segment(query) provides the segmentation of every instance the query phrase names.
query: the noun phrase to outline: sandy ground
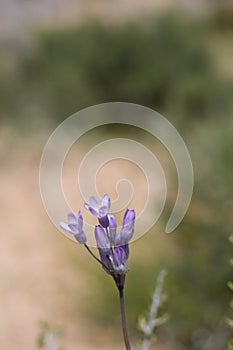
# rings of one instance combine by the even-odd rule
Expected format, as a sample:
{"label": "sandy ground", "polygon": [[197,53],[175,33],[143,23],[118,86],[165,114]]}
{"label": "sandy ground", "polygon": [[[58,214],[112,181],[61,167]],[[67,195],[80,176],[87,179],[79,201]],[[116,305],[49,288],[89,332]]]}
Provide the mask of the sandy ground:
{"label": "sandy ground", "polygon": [[61,235],[51,223],[43,207],[40,196],[38,183],[39,167],[42,145],[35,145],[30,142],[14,141],[9,140],[1,145],[0,159],[1,167],[0,175],[1,191],[0,205],[1,219],[0,273],[0,349],[9,350],[19,350],[36,349],[36,339],[40,331],[39,321],[47,321],[54,325],[65,325],[65,337],[61,342],[66,350],[83,349],[109,349],[109,342],[117,345],[111,345],[112,350],[122,349],[121,339],[117,339],[113,329],[103,329],[97,325],[93,325],[76,305],[75,325],[73,319],[73,309],[74,290],[81,305],[83,298],[94,297],[94,292],[88,285],[91,281],[91,276],[85,278],[83,270],[73,269],[70,261],[74,258],[76,264],[82,263],[85,254],[85,264],[93,269],[93,263],[91,259],[86,259],[86,254],[80,247]]}
{"label": "sandy ground", "polygon": [[[93,330],[91,339],[87,334],[88,326],[85,319],[80,315],[80,324],[74,326],[69,318],[69,312],[72,307],[69,303],[68,289],[72,290],[74,284],[76,292],[79,285],[85,289],[85,282],[81,275],[74,275],[69,269],[68,254],[76,254],[77,245],[60,235],[49,221],[41,202],[38,185],[38,170],[40,155],[39,151],[32,151],[30,145],[15,144],[1,150],[1,171],[0,175],[1,191],[1,226],[0,265],[0,348],[6,350],[36,349],[36,338],[40,331],[39,321],[47,321],[54,325],[66,323],[67,332],[65,344],[67,349],[89,349],[104,348],[104,343],[99,347],[94,347],[95,337],[98,333],[98,326]],[[59,305],[63,305],[63,311],[59,311]],[[62,288],[66,289],[67,295],[63,294]],[[67,314],[62,314],[66,308],[67,304]],[[79,344],[73,348],[72,344]]]}

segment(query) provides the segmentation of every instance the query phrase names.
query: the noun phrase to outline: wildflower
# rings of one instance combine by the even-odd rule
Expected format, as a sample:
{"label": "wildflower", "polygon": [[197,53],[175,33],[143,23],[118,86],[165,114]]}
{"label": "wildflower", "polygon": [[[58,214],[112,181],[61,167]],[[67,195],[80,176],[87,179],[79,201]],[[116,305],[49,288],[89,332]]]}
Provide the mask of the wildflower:
{"label": "wildflower", "polygon": [[122,246],[118,247],[115,247],[114,250],[113,259],[112,263],[114,268],[114,271],[118,274],[124,274],[127,272],[128,268],[127,261],[127,256],[124,247],[120,247]]}
{"label": "wildflower", "polygon": [[114,216],[111,214],[108,215],[109,223],[109,227],[105,229],[99,225],[95,227],[95,236],[100,257],[101,260],[106,271],[107,266],[107,272],[113,275],[113,276],[126,274],[128,269],[127,261],[129,254],[129,250],[128,243],[132,236],[134,231],[135,211],[127,209],[125,213],[120,234],[117,234],[116,230],[117,228],[116,222]]}
{"label": "wildflower", "polygon": [[75,214],[71,213],[68,214],[68,222],[62,222],[64,221],[59,222],[59,225],[62,230],[74,236],[77,241],[81,244],[85,244],[87,240],[87,238],[83,230],[83,219],[81,211],[79,211],[76,218]]}
{"label": "wildflower", "polygon": [[104,228],[99,225],[95,227],[95,236],[98,248],[100,249],[107,254],[109,254],[111,246],[110,243],[109,238],[108,238],[106,233],[104,229]]}
{"label": "wildflower", "polygon": [[61,221],[59,225],[64,231],[74,236],[79,243],[83,244],[90,254],[101,264],[105,271],[113,277],[118,287],[124,285],[124,279],[128,269],[127,261],[129,256],[129,242],[134,234],[135,212],[136,211],[127,209],[124,214],[121,231],[117,234],[117,224],[114,215],[109,213],[111,202],[109,197],[106,193],[99,202],[94,196],[90,197],[90,203],[84,203],[84,207],[91,212],[90,213],[98,218],[99,225],[95,226],[94,232],[99,254],[99,258],[93,253],[86,243],[87,238],[83,230],[83,219],[81,211],[79,211],[77,217],[72,213],[68,213],[68,222]]}
{"label": "wildflower", "polygon": [[106,194],[105,194],[102,199],[103,200],[99,201],[93,196],[90,197],[90,204],[86,203],[84,203],[84,207],[91,212],[91,214],[97,217],[99,221],[100,224],[105,228],[109,226],[108,212],[110,208],[111,204],[110,197]]}
{"label": "wildflower", "polygon": [[135,212],[136,211],[127,209],[125,212],[122,224],[122,228],[120,234],[115,236],[115,245],[118,246],[127,245],[128,243],[131,239],[133,235],[134,231],[135,213]]}
{"label": "wildflower", "polygon": [[119,275],[124,274],[126,273],[128,269],[127,262],[127,255],[125,252],[123,247],[111,247],[109,239],[105,230],[99,225],[95,227],[95,236],[100,257],[102,263],[107,273],[109,273],[114,276],[115,275]]}
{"label": "wildflower", "polygon": [[113,270],[110,258],[109,258],[112,253],[111,252],[111,247],[109,239],[104,229],[104,228],[99,225],[95,227],[95,237],[97,244],[101,261],[106,272],[110,273]]}
{"label": "wildflower", "polygon": [[72,213],[68,213],[68,222],[59,221],[59,226],[66,232],[74,236],[76,240],[84,246],[94,259],[100,263],[106,272],[111,275],[114,280],[119,292],[122,324],[124,339],[127,350],[131,350],[128,336],[126,322],[124,300],[124,290],[125,276],[128,270],[128,266],[127,262],[129,255],[129,242],[134,234],[135,212],[136,211],[127,209],[125,212],[120,233],[117,233],[117,224],[114,215],[110,214],[109,213],[111,202],[109,197],[106,193],[100,202],[94,196],[90,197],[90,203],[84,203],[84,207],[93,215],[98,218],[99,224],[95,226],[94,232],[100,258],[97,257],[86,243],[87,238],[83,230],[83,219],[81,211],[79,211],[77,217]]}

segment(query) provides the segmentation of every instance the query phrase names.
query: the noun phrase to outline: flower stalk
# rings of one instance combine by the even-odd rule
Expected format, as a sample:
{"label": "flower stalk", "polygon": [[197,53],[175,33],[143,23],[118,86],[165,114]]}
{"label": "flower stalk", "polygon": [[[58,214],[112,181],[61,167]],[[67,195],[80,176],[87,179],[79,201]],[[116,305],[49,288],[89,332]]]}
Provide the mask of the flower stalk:
{"label": "flower stalk", "polygon": [[90,254],[96,261],[102,265],[102,267],[108,270],[108,267],[97,257],[96,256],[91,250],[87,244],[84,244],[85,247]]}
{"label": "flower stalk", "polygon": [[65,232],[72,235],[79,243],[83,245],[92,256],[114,280],[119,292],[121,317],[123,334],[126,350],[131,350],[127,329],[124,298],[124,290],[125,276],[128,271],[127,261],[129,256],[129,242],[134,234],[135,212],[136,211],[127,209],[124,215],[121,231],[117,234],[117,224],[114,215],[110,214],[109,213],[111,202],[109,197],[106,193],[100,202],[94,197],[90,197],[90,203],[84,203],[84,207],[93,215],[97,218],[99,224],[95,226],[94,233],[99,253],[99,258],[94,254],[87,244],[87,237],[83,230],[83,218],[80,210],[77,215],[70,213],[68,215],[68,221],[66,222],[61,221],[59,225]]}
{"label": "flower stalk", "polygon": [[126,350],[131,350],[128,334],[127,327],[126,317],[125,310],[124,293],[124,287],[122,288],[118,288],[119,292],[120,303],[121,317],[122,328],[123,334]]}

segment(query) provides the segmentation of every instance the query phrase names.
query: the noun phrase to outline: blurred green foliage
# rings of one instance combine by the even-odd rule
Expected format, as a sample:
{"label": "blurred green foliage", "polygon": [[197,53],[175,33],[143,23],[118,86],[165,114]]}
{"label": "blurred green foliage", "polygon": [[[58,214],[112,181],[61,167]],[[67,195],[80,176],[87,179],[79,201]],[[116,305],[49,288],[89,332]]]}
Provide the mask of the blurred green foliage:
{"label": "blurred green foliage", "polygon": [[222,31],[228,31],[228,30],[232,31],[233,29],[233,7],[231,2],[227,0],[222,0],[220,3],[218,0],[214,0],[216,6],[212,18],[212,22],[216,27]]}
{"label": "blurred green foliage", "polygon": [[[196,346],[191,339],[195,330],[204,329],[212,333],[225,312],[230,293],[226,286],[226,281],[230,279],[231,270],[227,263],[230,256],[230,249],[226,239],[232,229],[233,220],[231,211],[233,206],[232,190],[233,176],[232,142],[233,128],[233,80],[231,76],[223,77],[211,52],[209,43],[215,38],[216,32],[219,39],[219,16],[205,22],[185,16],[167,14],[160,17],[152,17],[145,22],[142,21],[110,26],[97,23],[89,23],[81,27],[65,28],[52,31],[36,33],[32,44],[15,64],[0,63],[0,115],[2,120],[10,122],[20,128],[20,123],[46,120],[54,125],[79,109],[98,103],[113,101],[127,101],[145,105],[165,114],[175,125],[181,133],[188,145],[194,165],[195,181],[194,196],[189,212],[175,235],[168,238],[152,232],[138,243],[146,251],[154,247],[154,253],[148,254],[137,252],[138,256],[131,264],[126,286],[126,303],[131,330],[136,326],[138,316],[144,313],[152,294],[156,275],[163,265],[169,272],[165,287],[169,297],[166,309],[171,314],[171,319],[161,332],[161,337],[168,334],[189,349],[202,349],[207,339],[203,339]],[[90,311],[99,321],[117,323],[119,313],[113,283],[107,282],[108,277],[100,270],[96,275],[96,285],[95,297],[90,302]],[[229,24],[227,28],[229,40],[228,45],[232,45],[233,36]],[[224,35],[224,27],[221,27],[220,37]],[[163,242],[162,252],[157,242]],[[174,247],[167,251],[165,245]]]}
{"label": "blurred green foliage", "polygon": [[80,109],[98,103],[113,101],[129,101],[155,108],[159,111],[169,113],[176,122],[180,119],[182,126],[187,118],[200,119],[217,116],[219,112],[224,113],[231,103],[231,94],[233,90],[233,84],[223,80],[218,75],[206,46],[208,39],[208,32],[203,23],[194,21],[189,18],[185,19],[175,15],[166,15],[161,18],[153,17],[145,23],[127,23],[122,25],[106,26],[96,23],[91,23],[81,27],[65,28],[54,31],[35,34],[33,45],[28,48],[17,66],[6,71],[4,66],[0,81],[0,116],[14,120],[25,118],[28,122],[34,118],[43,118],[53,121],[60,121]]}

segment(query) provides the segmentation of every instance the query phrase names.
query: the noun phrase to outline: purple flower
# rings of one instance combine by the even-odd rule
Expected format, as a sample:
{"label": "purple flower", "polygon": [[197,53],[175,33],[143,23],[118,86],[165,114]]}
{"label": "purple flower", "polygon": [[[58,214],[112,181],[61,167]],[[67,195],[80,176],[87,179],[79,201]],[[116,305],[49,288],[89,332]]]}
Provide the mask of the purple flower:
{"label": "purple flower", "polygon": [[127,261],[129,254],[129,247],[128,243],[133,235],[134,229],[135,215],[135,211],[127,209],[125,212],[123,220],[121,232],[117,235],[117,226],[116,221],[114,215],[108,214],[109,226],[105,228],[99,225],[95,229],[95,235],[97,246],[99,250],[100,258],[103,264],[106,271],[114,276],[125,275],[128,269]]}
{"label": "purple flower", "polygon": [[124,249],[124,247],[116,247],[113,249],[110,243],[109,237],[104,229],[104,228],[99,225],[95,227],[95,236],[99,252],[100,258],[106,271],[111,274],[118,274],[116,275],[124,274],[126,273],[128,268],[127,263],[127,255]]}
{"label": "purple flower", "polygon": [[105,228],[109,226],[108,212],[110,208],[111,204],[110,197],[106,194],[105,194],[102,199],[103,200],[99,201],[93,196],[90,197],[90,203],[84,203],[84,207],[91,212],[91,214],[97,217],[99,221],[100,224]]}
{"label": "purple flower", "polygon": [[106,233],[104,229],[104,228],[99,225],[95,227],[95,236],[97,244],[98,249],[101,249],[104,253],[109,254],[110,252],[111,245],[110,244],[109,238],[108,238]]}
{"label": "purple flower", "polygon": [[125,212],[122,224],[122,228],[120,234],[116,235],[115,240],[115,246],[124,246],[128,244],[132,237],[134,232],[135,214],[135,212],[136,211],[127,209]]}
{"label": "purple flower", "polygon": [[106,271],[106,272],[110,273],[111,270],[112,272],[112,266],[110,258],[109,258],[111,254],[111,245],[108,237],[106,232],[103,227],[102,227],[99,225],[95,227],[95,231],[94,231],[98,249],[99,251],[100,258]]}
{"label": "purple flower", "polygon": [[103,217],[107,215],[110,208],[111,202],[109,196],[106,194],[105,194],[102,199],[103,200],[99,201],[93,196],[90,197],[90,204],[86,203],[84,203],[84,207],[91,212],[91,214],[99,218]]}
{"label": "purple flower", "polygon": [[128,269],[126,251],[125,253],[124,247],[116,247],[115,246],[114,251],[112,262],[114,270],[117,274],[124,274],[126,273]]}
{"label": "purple flower", "polygon": [[77,241],[81,244],[85,244],[87,240],[87,238],[83,230],[83,219],[81,211],[79,211],[76,218],[75,214],[71,213],[68,214],[68,222],[62,222],[64,221],[59,222],[59,225],[62,230],[74,236]]}
{"label": "purple flower", "polygon": [[125,276],[128,270],[127,260],[129,256],[129,242],[134,234],[135,215],[135,211],[127,209],[124,214],[121,231],[117,234],[117,224],[114,215],[110,214],[109,213],[111,202],[109,197],[106,193],[99,202],[94,196],[90,197],[90,203],[84,203],[84,207],[93,215],[97,217],[99,221],[99,225],[95,226],[94,232],[100,258],[99,260],[86,244],[87,238],[83,230],[83,219],[81,211],[78,212],[77,217],[72,213],[68,213],[68,222],[59,221],[59,225],[62,230],[74,236],[79,243],[84,244],[89,253],[100,263],[101,263],[106,272],[110,274],[119,288],[123,288],[124,284]]}
{"label": "purple flower", "polygon": [[108,216],[109,222],[109,226],[108,230],[109,234],[109,239],[111,246],[114,245],[115,241],[117,225],[114,215],[110,214]]}

